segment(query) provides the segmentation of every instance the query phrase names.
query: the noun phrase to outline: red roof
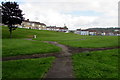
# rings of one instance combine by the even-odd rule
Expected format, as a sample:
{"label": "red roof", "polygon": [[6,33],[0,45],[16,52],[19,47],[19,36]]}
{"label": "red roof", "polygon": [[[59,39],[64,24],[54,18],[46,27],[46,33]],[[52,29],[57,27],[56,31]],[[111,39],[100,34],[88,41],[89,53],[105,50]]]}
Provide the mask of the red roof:
{"label": "red roof", "polygon": [[46,26],[46,24],[38,22],[26,20],[24,20],[24,22],[35,23],[35,24],[44,25]]}
{"label": "red roof", "polygon": [[89,31],[87,30],[80,30],[83,31]]}
{"label": "red roof", "polygon": [[49,28],[60,29],[67,29],[69,28],[59,27],[55,27],[57,26],[53,27],[55,26],[50,26],[45,28]]}
{"label": "red roof", "polygon": [[81,29],[77,29],[77,31],[81,31]]}

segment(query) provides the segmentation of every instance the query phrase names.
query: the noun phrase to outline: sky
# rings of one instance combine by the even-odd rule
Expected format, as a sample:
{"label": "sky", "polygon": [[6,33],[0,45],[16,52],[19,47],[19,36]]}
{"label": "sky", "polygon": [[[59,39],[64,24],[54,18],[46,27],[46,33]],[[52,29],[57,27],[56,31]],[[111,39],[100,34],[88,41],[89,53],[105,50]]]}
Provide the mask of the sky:
{"label": "sky", "polygon": [[[118,27],[118,4],[119,0],[6,0],[7,1],[14,1],[18,2],[20,8],[23,12],[25,19],[29,19],[31,21],[37,21],[43,23],[44,23],[48,26],[52,26],[63,27],[64,25],[64,24],[71,30],[79,29],[96,28],[116,27]],[[1,0],[4,1],[6,1],[5,0]]]}

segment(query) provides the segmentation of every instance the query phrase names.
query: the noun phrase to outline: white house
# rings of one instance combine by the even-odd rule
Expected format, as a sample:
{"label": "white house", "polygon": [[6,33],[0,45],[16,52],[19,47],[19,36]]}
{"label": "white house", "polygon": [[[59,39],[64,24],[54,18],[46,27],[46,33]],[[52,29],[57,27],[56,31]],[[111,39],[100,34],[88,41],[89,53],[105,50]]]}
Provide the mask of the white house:
{"label": "white house", "polygon": [[83,35],[89,35],[89,31],[88,30],[84,30],[78,29],[73,33]]}
{"label": "white house", "polygon": [[107,34],[104,32],[102,32],[101,35],[104,36]]}
{"label": "white house", "polygon": [[97,32],[94,30],[87,30],[89,31],[89,35],[96,35]]}
{"label": "white house", "polygon": [[48,26],[47,25],[46,30],[50,30],[55,31],[56,26]]}
{"label": "white house", "polygon": [[46,29],[47,30],[55,31],[64,32],[68,31],[68,28],[61,27],[51,26],[47,26]]}
{"label": "white house", "polygon": [[68,30],[64,33],[69,33],[71,31]]}
{"label": "white house", "polygon": [[73,33],[83,35],[96,35],[97,34],[96,30],[90,30],[88,29],[84,30],[78,29]]}
{"label": "white house", "polygon": [[68,28],[64,28],[60,27],[59,30],[60,32],[64,32],[68,31]]}
{"label": "white house", "polygon": [[81,30],[80,33],[80,35],[89,35],[89,31],[87,30]]}
{"label": "white house", "polygon": [[73,33],[77,34],[81,34],[81,31],[76,31]]}
{"label": "white house", "polygon": [[117,36],[120,36],[120,34],[117,34]]}
{"label": "white house", "polygon": [[43,23],[33,21],[29,21],[29,19],[25,20],[24,20],[20,26],[22,26],[22,28],[33,29],[45,30],[46,29],[46,25]]}
{"label": "white house", "polygon": [[81,34],[81,29],[78,29],[73,33],[77,34]]}
{"label": "white house", "polygon": [[112,36],[116,35],[112,32],[109,32],[108,35]]}

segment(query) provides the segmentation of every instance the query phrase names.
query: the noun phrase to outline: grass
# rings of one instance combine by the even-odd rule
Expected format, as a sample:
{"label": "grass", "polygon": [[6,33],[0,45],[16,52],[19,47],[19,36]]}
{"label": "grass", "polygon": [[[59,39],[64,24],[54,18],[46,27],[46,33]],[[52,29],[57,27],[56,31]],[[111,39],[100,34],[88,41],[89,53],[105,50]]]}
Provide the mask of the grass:
{"label": "grass", "polygon": [[[58,32],[52,31],[42,30],[26,29],[22,29],[18,28],[17,30],[13,31],[13,38],[32,38],[33,35],[37,35],[37,38],[34,40],[45,41],[56,41],[62,44],[67,45],[73,47],[89,47],[87,48],[91,47],[89,48],[104,47],[111,47],[118,46],[118,36],[83,36],[78,34],[68,33]],[[3,27],[3,37],[2,35],[3,39],[8,38],[9,38],[9,33],[7,27]]]}
{"label": "grass", "polygon": [[[39,30],[29,29],[25,29],[17,28],[17,30],[13,31],[13,40],[9,39],[9,34],[8,27],[3,26],[2,29],[2,33],[3,43],[2,41],[3,47],[2,45],[3,51],[2,49],[3,53],[3,57],[12,56],[28,54],[39,54],[55,52],[59,52],[61,49],[53,45],[47,44],[48,43],[38,42],[38,41],[56,41],[62,44],[67,45],[73,47],[95,48],[100,47],[111,47],[118,46],[118,37],[116,36],[82,36],[78,34],[69,33],[57,32],[53,31]],[[21,40],[27,38],[32,38],[33,35],[37,35],[37,38],[34,40],[39,40],[37,41],[33,41]]]}
{"label": "grass", "polygon": [[[3,57],[12,56],[31,54],[41,54],[53,52],[57,52],[61,50],[61,49],[55,46],[50,44],[44,43],[41,41],[56,41],[62,44],[67,45],[73,47],[95,48],[100,47],[111,47],[118,46],[118,37],[116,36],[82,36],[78,34],[68,33],[59,32],[42,30],[26,29],[22,29],[18,28],[17,30],[13,31],[13,38],[11,39],[9,39],[9,32],[7,27],[2,27],[2,49]],[[113,49],[115,50],[98,51],[86,53],[82,53],[78,54],[72,56],[73,60],[73,64],[75,75],[78,78],[114,78],[118,77],[118,72],[117,74],[118,68],[117,69],[118,63],[117,65],[118,54],[117,49]],[[3,62],[3,78],[39,78],[43,77],[43,76],[50,66],[52,61],[55,59],[51,58],[42,58],[40,59],[29,59],[21,60],[7,61]],[[23,40],[26,38],[32,38],[33,35],[37,35],[37,37],[38,38],[34,39],[39,41],[33,41]]]}
{"label": "grass", "polygon": [[73,65],[74,71],[76,78],[118,78],[118,49],[113,49],[113,50],[97,51],[85,53],[76,54],[72,56],[73,61]]}
{"label": "grass", "polygon": [[3,69],[2,77],[3,79],[1,80],[8,80],[12,79],[10,80],[15,79],[17,80],[16,78],[18,78],[18,80],[21,80],[23,79],[21,78],[30,78],[28,79],[32,78],[32,80],[36,79],[34,80],[39,80],[39,79],[44,77],[45,74],[51,66],[52,63],[55,58],[53,57],[50,57],[46,58],[32,59],[17,60],[9,61],[4,61],[2,65],[3,65],[2,71]]}
{"label": "grass", "polygon": [[61,49],[60,48],[56,46],[51,44],[45,43],[38,41],[32,41],[20,39],[3,39],[2,43],[3,41],[2,49],[3,47],[2,52],[3,54],[2,55],[3,57],[12,56],[20,55],[33,54],[41,54],[48,53],[59,52]]}
{"label": "grass", "polygon": [[84,40],[72,41],[59,41],[59,43],[73,47],[80,47],[87,48],[85,47],[89,48],[93,48],[104,47],[112,47],[119,46],[118,41],[118,36],[93,36],[91,39],[90,37]]}
{"label": "grass", "polygon": [[[26,29],[16,28],[18,29],[14,30],[12,35],[14,39],[18,39],[23,38],[21,39],[26,38],[32,38],[33,35],[37,35],[37,36],[36,40],[45,41],[59,41],[70,40],[83,39],[91,37],[90,38],[93,36],[82,36],[77,34],[69,33],[59,32],[44,30],[40,30],[30,29]],[[9,32],[7,27],[3,26],[2,29],[2,38],[4,39],[8,39],[9,37]]]}

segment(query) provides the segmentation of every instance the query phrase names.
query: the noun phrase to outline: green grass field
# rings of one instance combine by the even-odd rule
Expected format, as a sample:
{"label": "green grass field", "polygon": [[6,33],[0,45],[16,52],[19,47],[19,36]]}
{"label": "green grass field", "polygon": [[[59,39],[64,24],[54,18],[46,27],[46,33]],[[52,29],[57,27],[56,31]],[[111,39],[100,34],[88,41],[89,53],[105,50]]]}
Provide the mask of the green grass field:
{"label": "green grass field", "polygon": [[3,54],[2,55],[3,57],[12,56],[20,55],[33,54],[39,54],[50,53],[59,52],[61,49],[58,47],[54,45],[46,43],[44,43],[40,41],[32,41],[20,39],[3,39],[2,42],[3,43],[2,48],[3,48],[2,51]]}
{"label": "green grass field", "polygon": [[[118,36],[83,36],[78,34],[68,33],[58,32],[52,31],[40,30],[26,29],[22,29],[18,28],[17,30],[13,31],[13,38],[32,38],[33,35],[37,35],[37,38],[34,40],[45,41],[56,41],[62,44],[67,45],[73,47],[85,47],[89,48],[90,46],[90,48],[103,47],[111,47],[118,46]],[[9,38],[9,34],[8,29],[7,27],[3,27],[2,32],[3,30],[3,39],[7,38],[7,39]],[[84,40],[81,40],[82,39]]]}
{"label": "green grass field", "polygon": [[[44,41],[56,41],[62,44],[67,45],[73,47],[93,48],[104,47],[112,47],[119,46],[118,43],[118,36],[82,36],[78,34],[68,33],[59,32],[42,30],[27,29],[23,29],[17,28],[17,30],[13,31],[13,35],[12,33],[13,38],[11,40],[9,37],[9,33],[8,28],[3,26],[2,29],[2,56],[4,57],[20,55],[33,54],[40,54],[58,52],[61,50],[59,47],[46,43],[41,42]],[[78,78],[114,78],[118,77],[118,70],[117,66],[118,66],[117,62],[118,58],[118,54],[117,49],[113,49],[115,50],[97,51],[93,52],[76,54],[72,56],[73,60],[73,64],[75,76]],[[42,58],[38,59],[27,59],[23,60],[5,61],[3,63],[3,78],[42,78],[45,73],[51,65],[51,62],[55,59],[53,58]],[[27,38],[32,38],[33,35],[37,35],[37,38],[33,40],[37,40],[39,41],[34,41],[24,40]]]}
{"label": "green grass field", "polygon": [[[18,80],[24,80],[21,78],[27,78],[25,79],[30,78],[28,79],[32,78],[36,78],[31,80],[40,80],[40,78],[43,78],[45,74],[51,66],[51,65],[55,58],[53,57],[49,57],[47,58],[32,59],[17,60],[9,61],[4,61],[2,65],[3,66],[2,71],[3,69],[2,77],[3,79],[1,80],[13,80],[11,79],[15,80],[13,79]],[[19,79],[16,79],[17,78]]]}
{"label": "green grass field", "polygon": [[116,36],[93,36],[91,39],[90,37],[84,40],[74,41],[59,41],[59,43],[73,47],[79,47],[88,48],[92,48],[105,47],[112,47],[119,46],[118,41],[118,37]]}
{"label": "green grass field", "polygon": [[118,49],[113,49],[113,50],[97,51],[85,53],[76,54],[72,56],[73,61],[73,65],[74,71],[76,78],[118,78]]}
{"label": "green grass field", "polygon": [[[14,39],[15,38],[16,40],[16,38],[20,39],[21,38],[32,38],[33,35],[37,35],[37,39],[35,40],[46,41],[58,41],[71,40],[82,39],[90,37],[93,37],[91,36],[81,36],[77,34],[69,33],[59,32],[44,30],[40,30],[30,29],[26,29],[16,28],[18,29],[14,30],[12,35]],[[9,34],[8,27],[4,27],[3,25],[2,30],[2,38],[4,39],[8,38],[7,39],[9,38]]]}

